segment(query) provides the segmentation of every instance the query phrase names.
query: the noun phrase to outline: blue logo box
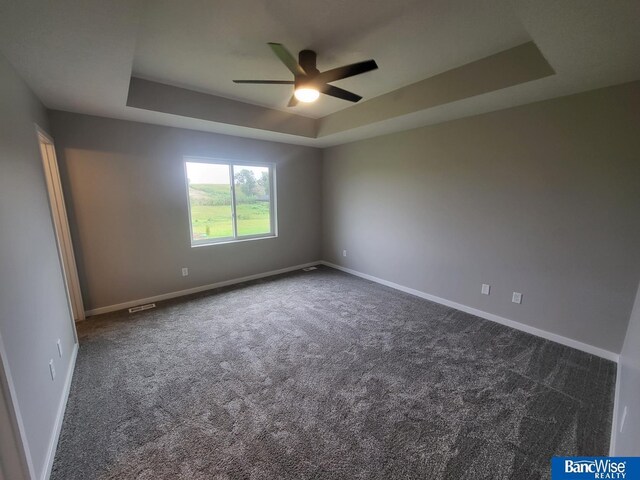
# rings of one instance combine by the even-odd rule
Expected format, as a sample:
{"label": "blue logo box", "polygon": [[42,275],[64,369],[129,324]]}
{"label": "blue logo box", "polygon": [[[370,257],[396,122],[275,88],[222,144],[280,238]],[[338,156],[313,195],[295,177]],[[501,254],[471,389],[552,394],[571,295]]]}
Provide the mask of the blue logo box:
{"label": "blue logo box", "polygon": [[640,480],[640,457],[553,457],[551,463],[551,480],[598,480],[602,479],[611,480]]}

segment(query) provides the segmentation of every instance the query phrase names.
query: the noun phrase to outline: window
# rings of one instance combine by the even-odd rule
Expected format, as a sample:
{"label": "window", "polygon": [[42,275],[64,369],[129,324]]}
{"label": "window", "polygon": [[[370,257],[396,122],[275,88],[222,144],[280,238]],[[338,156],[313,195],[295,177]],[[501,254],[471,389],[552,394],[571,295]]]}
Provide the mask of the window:
{"label": "window", "polygon": [[239,163],[221,160],[213,160],[185,158],[185,167],[189,204],[191,240],[192,246],[232,241],[275,236],[275,166],[271,164],[249,163]]}

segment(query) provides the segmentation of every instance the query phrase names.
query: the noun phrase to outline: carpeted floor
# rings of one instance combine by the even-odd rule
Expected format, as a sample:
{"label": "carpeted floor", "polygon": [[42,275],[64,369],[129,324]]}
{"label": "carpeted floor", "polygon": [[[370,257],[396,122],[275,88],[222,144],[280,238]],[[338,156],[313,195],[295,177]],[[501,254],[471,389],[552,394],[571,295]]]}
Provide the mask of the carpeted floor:
{"label": "carpeted floor", "polygon": [[297,272],[166,303],[141,314],[116,313],[93,318],[79,325],[80,350],[53,471],[52,479],[386,479],[510,479],[548,478],[551,455],[607,455],[616,369],[611,362],[321,266],[314,272]]}

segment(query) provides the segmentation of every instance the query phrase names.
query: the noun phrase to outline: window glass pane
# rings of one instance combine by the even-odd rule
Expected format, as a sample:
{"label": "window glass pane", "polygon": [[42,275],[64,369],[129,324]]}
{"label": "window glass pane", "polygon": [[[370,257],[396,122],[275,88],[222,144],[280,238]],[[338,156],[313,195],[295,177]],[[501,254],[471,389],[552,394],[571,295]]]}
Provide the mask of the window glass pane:
{"label": "window glass pane", "polygon": [[225,165],[205,163],[186,162],[191,218],[192,241],[233,237],[232,208],[232,201],[229,166]]}
{"label": "window glass pane", "polygon": [[245,236],[271,233],[270,206],[271,193],[270,188],[270,167],[233,165],[234,175],[236,206],[236,212],[237,232],[238,236]]}

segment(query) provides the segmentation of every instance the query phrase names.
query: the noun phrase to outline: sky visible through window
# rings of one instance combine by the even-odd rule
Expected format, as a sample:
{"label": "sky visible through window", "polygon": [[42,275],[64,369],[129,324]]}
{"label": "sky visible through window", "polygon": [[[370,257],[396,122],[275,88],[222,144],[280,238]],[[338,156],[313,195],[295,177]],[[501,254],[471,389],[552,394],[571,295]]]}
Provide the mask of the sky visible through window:
{"label": "sky visible through window", "polygon": [[[229,184],[229,165],[214,165],[206,163],[187,162],[187,177],[192,184]],[[256,178],[260,178],[263,171],[265,171],[265,167],[242,166],[241,168],[252,171]]]}

